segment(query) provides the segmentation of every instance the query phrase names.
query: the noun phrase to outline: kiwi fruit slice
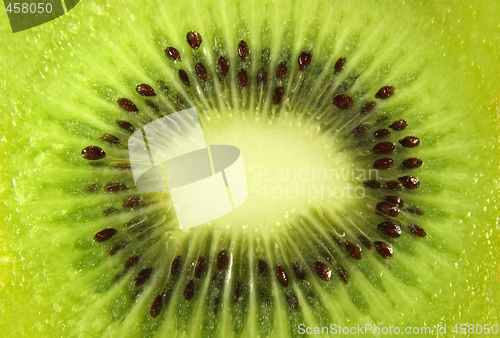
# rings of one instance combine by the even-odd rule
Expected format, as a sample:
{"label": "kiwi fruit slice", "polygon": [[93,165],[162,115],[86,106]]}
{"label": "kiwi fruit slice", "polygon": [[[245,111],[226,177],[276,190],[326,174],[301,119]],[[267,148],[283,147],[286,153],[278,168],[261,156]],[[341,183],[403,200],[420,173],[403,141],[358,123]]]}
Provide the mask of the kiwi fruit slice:
{"label": "kiwi fruit slice", "polygon": [[[484,1],[458,4],[454,2],[343,2],[245,1],[224,3],[207,1],[122,3],[108,0],[102,3],[81,3],[68,14],[45,25],[12,35],[3,21],[1,103],[2,272],[0,276],[2,330],[9,336],[101,336],[162,337],[301,336],[304,331],[371,325],[382,327],[429,327],[435,335],[446,324],[449,335],[455,324],[498,324],[498,180],[498,89],[500,29],[492,13],[499,12],[496,4]],[[225,216],[187,230],[180,230],[169,193],[146,193],[135,188],[127,146],[130,135],[152,121],[195,106],[207,144],[229,144],[241,149],[250,192],[246,203]]]}

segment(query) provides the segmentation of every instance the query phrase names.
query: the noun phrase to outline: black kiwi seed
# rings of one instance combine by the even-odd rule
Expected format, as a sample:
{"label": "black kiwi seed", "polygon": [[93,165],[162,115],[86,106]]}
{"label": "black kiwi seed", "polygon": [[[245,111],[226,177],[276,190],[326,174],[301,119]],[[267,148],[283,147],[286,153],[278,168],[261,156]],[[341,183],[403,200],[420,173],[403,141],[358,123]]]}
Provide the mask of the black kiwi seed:
{"label": "black kiwi seed", "polygon": [[205,260],[204,258],[200,256],[198,259],[194,269],[194,273],[193,274],[196,279],[197,279],[201,278],[205,270]]}
{"label": "black kiwi seed", "polygon": [[242,287],[240,282],[237,282],[235,286],[234,291],[233,299],[234,303],[239,303],[237,302],[241,299],[242,295],[243,292]]}
{"label": "black kiwi seed", "polygon": [[259,69],[259,70],[257,74],[257,84],[259,88],[267,83],[267,71],[263,68]]}
{"label": "black kiwi seed", "polygon": [[88,146],[82,150],[81,155],[84,159],[91,160],[98,160],[103,158],[107,155],[106,154],[103,149],[97,146]]}
{"label": "black kiwi seed", "polygon": [[284,93],[284,88],[280,86],[280,87],[275,88],[275,90],[273,96],[273,104],[278,105],[281,103]]}
{"label": "black kiwi seed", "polygon": [[145,99],[145,102],[148,106],[149,107],[158,112],[159,110],[160,112],[160,108],[152,101],[148,99]]}
{"label": "black kiwi seed", "polygon": [[361,114],[366,114],[373,110],[376,105],[376,103],[374,102],[366,102],[362,107],[360,111]]}
{"label": "black kiwi seed", "polygon": [[390,135],[390,131],[387,129],[380,129],[374,132],[374,137],[377,138],[382,138],[386,137]]}
{"label": "black kiwi seed", "polygon": [[375,180],[368,180],[363,183],[366,187],[374,189],[378,189],[381,188],[381,183]]}
{"label": "black kiwi seed", "polygon": [[382,241],[377,241],[373,243],[379,255],[384,258],[388,258],[392,257],[393,251],[393,249],[386,243]]}
{"label": "black kiwi seed", "polygon": [[140,271],[137,275],[135,279],[135,285],[136,287],[141,285],[145,283],[149,278],[151,275],[153,269],[151,266]]}
{"label": "black kiwi seed", "polygon": [[296,276],[300,281],[305,281],[306,279],[306,275],[304,269],[300,264],[296,262],[296,263],[293,264],[293,268]]}
{"label": "black kiwi seed", "polygon": [[181,256],[177,256],[172,262],[170,272],[171,270],[171,274],[174,275],[179,271],[182,264],[182,258]]}
{"label": "black kiwi seed", "polygon": [[127,187],[125,184],[118,182],[108,182],[104,188],[105,191],[110,192],[118,192],[127,189]]}
{"label": "black kiwi seed", "polygon": [[198,77],[203,81],[207,81],[207,72],[205,66],[200,62],[195,65],[195,71]]}
{"label": "black kiwi seed", "polygon": [[388,154],[394,152],[395,148],[395,144],[394,143],[385,141],[386,142],[380,142],[375,145],[372,150],[373,153],[376,154]]}
{"label": "black kiwi seed", "polygon": [[187,284],[184,290],[184,298],[188,301],[190,301],[193,297],[195,293],[196,289],[195,285],[193,280],[190,280]]}
{"label": "black kiwi seed", "polygon": [[94,183],[95,184],[91,184],[89,185],[84,189],[88,192],[93,192],[98,190],[99,189],[99,185]]}
{"label": "black kiwi seed", "polygon": [[114,255],[120,250],[124,248],[126,244],[125,242],[120,242],[116,244],[108,251],[109,255]]}
{"label": "black kiwi seed", "polygon": [[140,255],[134,255],[126,260],[124,264],[124,269],[128,269],[136,265],[140,259]]}
{"label": "black kiwi seed", "polygon": [[412,233],[419,237],[426,237],[426,233],[424,229],[417,225],[410,225],[409,228]]}
{"label": "black kiwi seed", "polygon": [[268,268],[267,264],[263,259],[259,259],[258,262],[258,269],[261,276],[266,276],[267,274]]}
{"label": "black kiwi seed", "polygon": [[394,122],[388,127],[396,131],[400,131],[406,129],[406,128],[408,125],[408,123],[404,120],[398,120]]}
{"label": "black kiwi seed", "polygon": [[378,92],[376,93],[375,97],[379,99],[386,99],[390,97],[394,94],[395,88],[392,86],[386,86],[381,88],[380,88]]}
{"label": "black kiwi seed", "polygon": [[357,237],[360,241],[362,245],[368,249],[370,249],[372,245],[372,244],[369,238],[364,235],[360,234],[362,235],[358,235]]}
{"label": "black kiwi seed", "polygon": [[419,145],[420,144],[420,140],[416,137],[412,136],[408,136],[398,141],[403,146],[407,148],[413,148]]}
{"label": "black kiwi seed", "polygon": [[226,77],[228,73],[229,69],[229,63],[228,59],[224,56],[220,56],[218,61],[218,65],[220,73],[222,77]]}
{"label": "black kiwi seed", "polygon": [[400,182],[396,181],[387,181],[386,183],[386,187],[390,190],[394,190],[394,191],[403,189],[402,188],[402,186]]}
{"label": "black kiwi seed", "polygon": [[139,111],[136,105],[130,100],[126,98],[121,98],[117,100],[117,102],[119,106],[120,107],[126,111],[131,112],[137,113]]}
{"label": "black kiwi seed", "polygon": [[217,258],[217,267],[219,271],[220,271],[224,270],[227,266],[229,258],[228,253],[226,249],[224,249],[220,251]]}
{"label": "black kiwi seed", "polygon": [[176,61],[181,61],[181,56],[179,52],[176,48],[172,47],[168,47],[165,49],[165,53],[171,60]]}
{"label": "black kiwi seed", "polygon": [[345,248],[350,255],[352,257],[357,260],[360,260],[361,258],[361,251],[359,247],[355,244],[351,242],[347,241],[345,243]]}
{"label": "black kiwi seed", "polygon": [[247,44],[244,40],[241,40],[238,45],[238,54],[243,62],[245,61],[249,54],[249,48]]}
{"label": "black kiwi seed", "polygon": [[105,209],[104,209],[102,213],[105,216],[111,215],[113,213],[117,211],[117,209],[112,207],[110,207]]}
{"label": "black kiwi seed", "polygon": [[340,57],[336,62],[334,66],[334,72],[337,73],[338,73],[343,70],[344,66],[346,60],[345,57]]}
{"label": "black kiwi seed", "polygon": [[401,198],[397,196],[389,195],[384,197],[385,200],[390,202],[396,205],[400,208],[403,208],[404,206],[404,202]]}
{"label": "black kiwi seed", "polygon": [[101,242],[105,241],[109,239],[113,236],[118,232],[116,229],[111,228],[107,228],[100,231],[94,235],[94,240],[97,242]]}
{"label": "black kiwi seed", "polygon": [[154,96],[156,96],[156,94],[154,90],[150,85],[145,84],[141,84],[136,87],[136,90],[140,95],[149,97]]}
{"label": "black kiwi seed", "polygon": [[338,94],[340,95],[337,95],[333,98],[332,103],[337,107],[341,109],[348,109],[352,108],[354,104],[354,100],[348,96],[343,94]]}
{"label": "black kiwi seed", "polygon": [[110,143],[111,144],[120,144],[120,142],[119,138],[113,135],[109,134],[104,134],[101,139],[106,142]]}
{"label": "black kiwi seed", "polygon": [[425,214],[425,212],[421,209],[417,207],[410,207],[412,208],[408,208],[407,211],[408,211],[416,215],[417,215],[421,216]]}
{"label": "black kiwi seed", "polygon": [[299,70],[302,71],[306,69],[310,64],[312,59],[312,52],[308,51],[303,51],[299,56],[298,58]]}
{"label": "black kiwi seed", "polygon": [[386,215],[394,217],[398,215],[399,214],[399,210],[397,206],[397,205],[394,204],[389,202],[383,201],[385,202],[379,202],[376,207],[376,210],[380,213],[384,215]]}
{"label": "black kiwi seed", "polygon": [[418,168],[423,165],[423,161],[421,159],[417,158],[407,158],[409,159],[405,159],[402,163],[402,167],[406,169],[413,169]]}
{"label": "black kiwi seed", "polygon": [[383,233],[389,237],[393,238],[397,238],[400,237],[401,233],[401,227],[397,224],[395,222],[389,221],[385,221],[378,224],[377,228]]}
{"label": "black kiwi seed", "polygon": [[409,189],[414,189],[418,188],[420,184],[419,179],[408,175],[409,176],[404,176],[397,179],[403,184],[404,188],[405,187]]}
{"label": "black kiwi seed", "polygon": [[276,78],[280,80],[285,78],[285,77],[287,73],[287,66],[286,62],[281,62],[278,66],[276,72]]}
{"label": "black kiwi seed", "polygon": [[128,198],[123,202],[122,207],[126,209],[128,209],[136,207],[140,205],[141,205],[142,202],[140,198],[138,197],[130,197],[132,198]]}
{"label": "black kiwi seed", "polygon": [[150,314],[152,318],[154,318],[158,317],[161,312],[163,305],[163,300],[161,295],[158,295],[154,300],[151,306],[150,310]]}
{"label": "black kiwi seed", "polygon": [[391,168],[394,164],[394,160],[390,158],[379,158],[381,159],[377,159],[373,164],[373,168],[376,169],[386,169]]}
{"label": "black kiwi seed", "polygon": [[329,281],[331,278],[331,271],[329,267],[324,263],[320,261],[316,261],[314,264],[314,268],[318,276],[324,281]]}
{"label": "black kiwi seed", "polygon": [[181,68],[178,72],[178,75],[182,83],[187,86],[190,86],[190,81],[188,76],[186,72],[182,69]]}
{"label": "black kiwi seed", "polygon": [[337,268],[337,273],[340,278],[343,282],[347,284],[349,281],[349,275],[347,271],[341,266],[339,265]]}
{"label": "black kiwi seed", "polygon": [[248,77],[247,73],[245,69],[240,69],[238,72],[238,82],[241,88],[243,88],[247,86],[248,81]]}
{"label": "black kiwi seed", "polygon": [[126,121],[116,121],[116,124],[121,128],[125,130],[130,132],[134,132],[135,130],[134,126],[130,123]]}
{"label": "black kiwi seed", "polygon": [[368,128],[365,124],[361,124],[355,128],[353,132],[353,134],[356,138],[356,136],[360,136],[365,133],[368,129]]}
{"label": "black kiwi seed", "polygon": [[277,278],[279,282],[283,287],[287,287],[289,284],[288,276],[287,275],[285,270],[282,265],[278,264],[276,266],[276,272]]}
{"label": "black kiwi seed", "polygon": [[197,50],[200,46],[202,42],[202,38],[200,34],[196,32],[192,31],[190,31],[189,33],[188,31],[186,38],[190,46],[195,50]]}

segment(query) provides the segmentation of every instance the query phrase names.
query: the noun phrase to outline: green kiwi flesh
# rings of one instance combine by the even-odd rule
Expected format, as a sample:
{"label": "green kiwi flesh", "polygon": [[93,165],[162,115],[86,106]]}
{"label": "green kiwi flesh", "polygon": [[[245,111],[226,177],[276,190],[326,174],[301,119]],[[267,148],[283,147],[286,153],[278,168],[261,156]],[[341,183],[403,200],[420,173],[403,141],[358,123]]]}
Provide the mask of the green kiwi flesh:
{"label": "green kiwi flesh", "polygon": [[[499,27],[490,20],[495,4],[456,5],[444,4],[353,2],[346,3],[316,2],[193,2],[162,4],[150,1],[125,7],[116,0],[99,4],[80,4],[64,17],[32,30],[6,36],[9,48],[0,48],[0,58],[6,78],[1,84],[2,112],[2,260],[0,316],[7,336],[185,336],[194,337],[267,336],[276,337],[301,336],[299,324],[309,327],[376,325],[383,327],[428,326],[435,332],[437,326],[471,323],[493,324],[498,322],[498,295],[497,180],[498,174],[497,121],[499,90],[495,88],[493,73],[499,74]],[[230,144],[241,149],[250,190],[246,203],[228,215],[186,231],[179,229],[168,193],[144,193],[135,188],[128,157],[127,141],[133,131],[156,119],[190,107],[196,107],[207,144]],[[317,197],[323,187],[342,189],[351,184],[353,197]],[[469,6],[482,17],[476,31],[484,40],[459,34],[475,19]],[[354,168],[357,175],[376,169],[377,179],[351,177]],[[291,187],[293,198],[278,196]],[[226,75],[221,55],[229,62]],[[312,175],[302,181],[300,171]],[[354,188],[365,193],[359,199]],[[264,84],[261,68],[268,74]]]}

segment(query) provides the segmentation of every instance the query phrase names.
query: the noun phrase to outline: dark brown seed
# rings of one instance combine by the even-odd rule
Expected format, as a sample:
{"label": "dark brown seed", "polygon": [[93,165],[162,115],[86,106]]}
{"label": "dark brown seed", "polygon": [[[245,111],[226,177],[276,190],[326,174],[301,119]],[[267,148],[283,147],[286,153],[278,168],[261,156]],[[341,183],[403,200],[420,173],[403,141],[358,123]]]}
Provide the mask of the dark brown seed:
{"label": "dark brown seed", "polygon": [[285,78],[285,77],[287,73],[287,67],[286,62],[282,62],[278,65],[276,73],[276,78],[280,80]]}
{"label": "dark brown seed", "polygon": [[160,109],[154,102],[148,99],[145,99],[145,102],[148,106],[149,107],[156,111],[159,111]]}
{"label": "dark brown seed", "polygon": [[392,203],[388,202],[383,201],[385,202],[379,202],[376,207],[376,210],[380,213],[384,215],[386,215],[394,217],[398,215],[399,213],[399,211],[398,206]]}
{"label": "dark brown seed", "polygon": [[131,100],[125,98],[121,98],[117,100],[117,102],[119,106],[120,107],[126,111],[131,112],[137,113],[139,111],[137,107]]}
{"label": "dark brown seed", "polygon": [[202,38],[200,34],[196,32],[192,31],[190,31],[189,33],[188,31],[186,38],[190,46],[195,50],[197,50],[200,46],[202,42]]}
{"label": "dark brown seed", "polygon": [[102,136],[102,140],[111,144],[119,144],[120,142],[120,140],[115,136],[110,134],[106,134]]}
{"label": "dark brown seed", "polygon": [[228,59],[224,56],[220,56],[218,61],[218,65],[220,73],[222,77],[226,77],[228,73],[229,69],[229,63]]}
{"label": "dark brown seed", "polygon": [[407,148],[413,148],[419,145],[420,141],[417,137],[411,136],[407,136],[400,140],[399,141],[400,144]]}
{"label": "dark brown seed", "polygon": [[238,303],[238,302],[242,296],[242,287],[240,282],[237,282],[235,286],[233,298],[234,303]]}
{"label": "dark brown seed", "polygon": [[367,131],[368,127],[366,125],[362,124],[361,124],[354,129],[353,133],[355,137],[359,136],[363,134]]}
{"label": "dark brown seed", "polygon": [[383,141],[385,142],[380,142],[375,145],[372,150],[373,153],[376,154],[388,154],[394,152],[395,148],[395,144],[391,142]]}
{"label": "dark brown seed", "polygon": [[220,305],[220,301],[219,297],[216,297],[214,300],[213,309],[213,313],[216,314],[218,313],[219,305]]}
{"label": "dark brown seed", "polygon": [[352,257],[357,260],[360,260],[361,258],[361,251],[359,247],[355,244],[351,242],[347,241],[345,243],[345,248],[350,255]]}
{"label": "dark brown seed", "polygon": [[405,159],[402,163],[403,168],[408,169],[412,169],[419,168],[421,165],[422,167],[423,162],[421,159],[417,158],[407,158],[409,159]]}
{"label": "dark brown seed", "polygon": [[339,265],[337,268],[337,272],[340,279],[346,284],[349,282],[349,275],[347,271],[342,267]]}
{"label": "dark brown seed", "polygon": [[348,96],[343,94],[336,95],[333,99],[332,103],[337,107],[341,109],[349,109],[353,107],[354,103],[353,99]]}
{"label": "dark brown seed", "polygon": [[380,231],[389,237],[393,238],[397,238],[400,237],[401,233],[401,229],[399,225],[394,222],[390,221],[385,221],[383,222],[382,222],[377,226]]}
{"label": "dark brown seed", "polygon": [[150,314],[152,318],[156,318],[161,312],[163,305],[163,300],[161,295],[158,295],[154,300],[151,306],[150,310]]}
{"label": "dark brown seed", "polygon": [[139,206],[142,202],[140,198],[138,197],[132,197],[125,200],[122,205],[123,208],[128,209],[133,208]]}
{"label": "dark brown seed", "polygon": [[108,208],[107,208],[103,210],[102,214],[105,216],[107,216],[117,211],[118,210],[112,207]]}
{"label": "dark brown seed", "polygon": [[277,278],[279,282],[283,287],[287,287],[289,283],[287,275],[285,269],[279,264],[277,264],[276,267],[276,272]]}
{"label": "dark brown seed", "polygon": [[372,244],[370,239],[364,235],[358,235],[358,239],[359,239],[363,246],[369,249],[371,248]]}
{"label": "dark brown seed", "polygon": [[127,269],[128,269],[136,265],[138,262],[140,258],[140,255],[136,255],[127,259],[124,264],[124,268]]}
{"label": "dark brown seed", "polygon": [[377,241],[373,243],[379,255],[384,258],[390,258],[393,254],[393,249],[386,243],[381,241]]}
{"label": "dark brown seed", "polygon": [[105,241],[109,239],[117,233],[117,230],[112,228],[106,228],[95,234],[94,239],[97,242],[101,242]]}
{"label": "dark brown seed", "polygon": [[417,225],[410,225],[409,228],[412,233],[419,237],[426,237],[426,233],[424,229]]}
{"label": "dark brown seed", "polygon": [[419,179],[408,175],[409,176],[404,176],[397,179],[403,184],[404,188],[405,187],[409,189],[415,189],[419,187],[420,183],[419,184]]}
{"label": "dark brown seed", "polygon": [[376,105],[376,103],[374,102],[366,102],[362,107],[360,111],[361,114],[366,114],[373,110],[373,109]]}
{"label": "dark brown seed", "polygon": [[401,198],[397,196],[389,195],[390,196],[385,196],[385,200],[392,203],[396,205],[400,208],[403,208],[404,206],[404,202]]}
{"label": "dark brown seed", "polygon": [[220,271],[224,270],[227,266],[228,262],[229,259],[227,250],[225,249],[224,249],[220,251],[217,258],[217,267],[219,271]]}
{"label": "dark brown seed", "polygon": [[201,278],[205,270],[205,260],[203,257],[199,257],[195,266],[194,271],[194,277],[197,279]]}
{"label": "dark brown seed", "polygon": [[378,159],[374,162],[373,167],[375,169],[386,169],[391,168],[394,164],[394,160],[390,158],[382,158]]}
{"label": "dark brown seed", "polygon": [[248,81],[248,77],[247,73],[245,69],[240,69],[238,73],[238,81],[241,88],[243,88],[247,86]]}
{"label": "dark brown seed", "polygon": [[179,52],[176,48],[172,47],[168,47],[165,49],[165,53],[171,60],[176,61],[181,61],[181,56]]}
{"label": "dark brown seed", "polygon": [[308,51],[303,51],[299,56],[298,58],[299,70],[303,71],[304,70],[310,65],[312,58],[312,52]]}
{"label": "dark brown seed", "polygon": [[151,275],[153,268],[151,267],[143,269],[139,272],[135,279],[135,285],[136,287],[141,285],[145,283],[149,278]]}
{"label": "dark brown seed", "polygon": [[180,69],[178,72],[178,75],[182,83],[187,86],[190,86],[190,82],[189,78],[187,74],[184,70]]}
{"label": "dark brown seed", "polygon": [[263,259],[259,259],[258,262],[258,269],[261,276],[266,276],[267,274],[268,268],[267,264]]}
{"label": "dark brown seed", "polygon": [[264,86],[267,82],[267,71],[263,68],[262,68],[258,71],[257,76],[257,83],[258,87]]}
{"label": "dark brown seed", "polygon": [[180,269],[182,264],[182,260],[181,256],[177,256],[172,262],[171,267],[171,275],[175,275]]}
{"label": "dark brown seed", "polygon": [[369,180],[363,183],[366,187],[374,189],[379,189],[381,187],[381,183],[375,180]]}
{"label": "dark brown seed", "polygon": [[118,182],[108,182],[104,188],[105,191],[110,192],[116,192],[121,191],[127,189],[127,187],[125,184]]}
{"label": "dark brown seed", "polygon": [[282,102],[282,100],[284,93],[284,88],[280,86],[280,87],[275,88],[275,90],[273,96],[273,104],[278,105]]}
{"label": "dark brown seed", "polygon": [[196,289],[195,285],[193,280],[190,280],[187,284],[184,290],[184,298],[188,301],[190,301],[193,297],[195,293]]}
{"label": "dark brown seed", "polygon": [[389,181],[385,183],[388,189],[396,191],[397,190],[401,190],[402,188],[402,186],[400,182],[396,181]]}
{"label": "dark brown seed", "polygon": [[109,255],[113,256],[114,255],[120,250],[124,248],[126,244],[125,242],[120,242],[116,244],[108,251]]}
{"label": "dark brown seed", "polygon": [[382,138],[386,137],[390,135],[390,131],[387,129],[380,129],[374,132],[374,137],[377,138]]}
{"label": "dark brown seed", "polygon": [[89,160],[98,160],[103,158],[107,155],[106,154],[103,149],[97,146],[88,146],[82,150],[81,155],[84,159]]}
{"label": "dark brown seed", "polygon": [[298,309],[298,300],[294,293],[292,292],[290,292],[286,294],[286,301],[289,307],[289,308],[292,312],[296,312]]}
{"label": "dark brown seed", "polygon": [[306,280],[306,276],[304,268],[298,263],[297,262],[293,264],[294,271],[296,276],[300,281],[304,281]]}
{"label": "dark brown seed", "polygon": [[413,207],[408,209],[406,209],[410,212],[416,215],[417,215],[421,216],[425,214],[425,212],[421,209],[417,207]]}
{"label": "dark brown seed", "polygon": [[151,97],[152,96],[156,96],[156,94],[154,90],[150,85],[146,84],[141,84],[136,87],[136,90],[140,95],[145,96]]}
{"label": "dark brown seed", "polygon": [[331,271],[328,266],[324,263],[320,261],[316,261],[314,264],[314,268],[317,274],[323,281],[327,281],[330,280],[331,276]]}
{"label": "dark brown seed", "polygon": [[246,42],[242,40],[239,42],[238,49],[238,54],[243,62],[244,61],[245,61],[249,54],[249,48]]}
{"label": "dark brown seed", "polygon": [[195,71],[198,77],[203,81],[207,81],[207,72],[205,66],[201,63],[197,63],[195,66]]}
{"label": "dark brown seed", "polygon": [[398,120],[394,122],[388,127],[396,131],[400,131],[405,129],[408,125],[408,123],[404,120]]}
{"label": "dark brown seed", "polygon": [[377,99],[386,99],[390,97],[394,94],[395,88],[392,86],[386,86],[379,89],[375,96]]}
{"label": "dark brown seed", "polygon": [[116,121],[116,124],[121,128],[125,130],[130,132],[134,132],[135,130],[135,129],[132,124],[128,123],[130,122],[122,121]]}
{"label": "dark brown seed", "polygon": [[346,60],[345,57],[340,57],[336,62],[334,66],[334,72],[337,73],[338,73],[343,70],[344,66]]}

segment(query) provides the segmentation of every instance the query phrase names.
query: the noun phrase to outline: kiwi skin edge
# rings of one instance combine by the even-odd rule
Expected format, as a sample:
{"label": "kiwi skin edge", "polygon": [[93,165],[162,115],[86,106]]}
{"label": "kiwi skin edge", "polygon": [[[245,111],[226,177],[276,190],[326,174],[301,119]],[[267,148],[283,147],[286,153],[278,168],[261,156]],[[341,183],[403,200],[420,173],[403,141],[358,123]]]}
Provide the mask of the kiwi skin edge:
{"label": "kiwi skin edge", "polygon": [[[1,120],[0,186],[2,205],[0,212],[4,223],[0,231],[2,266],[0,277],[0,327],[6,336],[65,336],[70,329],[91,337],[95,335],[90,324],[82,325],[81,319],[91,314],[85,312],[86,306],[99,300],[94,296],[73,291],[67,280],[86,280],[85,276],[74,276],[72,271],[56,263],[69,252],[47,251],[47,247],[68,249],[65,243],[70,233],[57,227],[61,215],[50,215],[42,222],[39,211],[33,203],[32,194],[42,192],[49,179],[36,173],[37,164],[43,161],[45,145],[36,143],[31,145],[41,151],[36,152],[28,146],[32,137],[43,133],[43,126],[54,120],[49,111],[56,101],[63,102],[64,96],[76,94],[43,89],[49,81],[58,77],[44,70],[45,64],[54,58],[54,65],[60,63],[63,74],[80,63],[70,58],[71,48],[85,50],[85,42],[80,34],[86,33],[98,37],[98,25],[105,21],[104,16],[97,16],[96,30],[88,29],[88,17],[104,12],[130,17],[134,6],[129,9],[113,6],[82,3],[62,18],[29,31],[12,34],[4,19],[0,25],[4,42],[0,50],[1,69],[5,76],[0,86]],[[465,200],[466,212],[460,216],[467,225],[469,239],[463,253],[463,264],[459,264],[460,274],[466,280],[442,313],[448,326],[461,323],[486,324],[498,323],[499,309],[494,300],[499,295],[499,240],[497,235],[498,175],[498,110],[500,94],[497,84],[497,76],[500,72],[500,27],[491,13],[499,13],[499,4],[485,1],[459,4],[449,1],[432,4],[410,1],[401,6],[415,17],[428,18],[427,24],[419,27],[423,34],[435,37],[439,52],[436,62],[447,62],[455,68],[454,74],[463,85],[463,91],[471,101],[462,107],[474,121],[474,129],[464,135],[464,149],[474,151],[461,155],[470,159],[470,166],[459,169],[469,177],[472,185]],[[444,319],[426,317],[425,313],[419,313],[418,318],[423,322],[435,323]],[[172,5],[169,11],[189,12],[189,5]],[[61,196],[62,191],[50,191],[54,200]],[[208,5],[196,3],[201,12]],[[368,2],[375,10],[382,5]],[[282,6],[300,6],[291,1]],[[68,88],[66,83],[61,83],[60,88]],[[390,10],[397,6],[387,3]],[[462,121],[452,121],[459,126]],[[62,294],[65,302],[59,301]]]}

